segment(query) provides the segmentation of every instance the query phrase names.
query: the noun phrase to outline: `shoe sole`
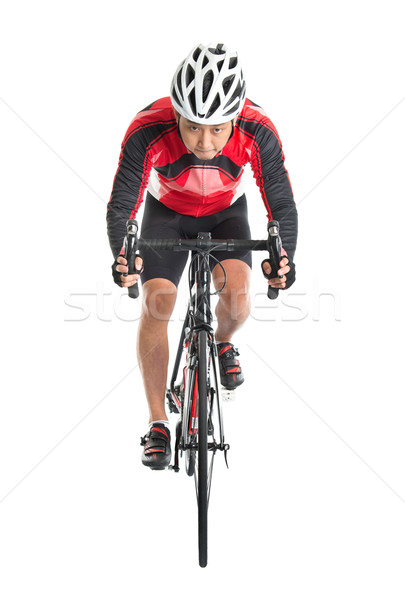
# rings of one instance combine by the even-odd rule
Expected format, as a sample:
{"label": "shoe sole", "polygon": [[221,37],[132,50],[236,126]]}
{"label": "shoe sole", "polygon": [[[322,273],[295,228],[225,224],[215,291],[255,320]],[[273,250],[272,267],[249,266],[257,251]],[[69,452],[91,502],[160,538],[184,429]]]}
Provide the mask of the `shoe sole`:
{"label": "shoe sole", "polygon": [[152,470],[154,470],[158,471],[167,469],[169,467],[171,460],[171,454],[166,465],[155,465],[152,463],[146,463],[142,461],[142,465]]}

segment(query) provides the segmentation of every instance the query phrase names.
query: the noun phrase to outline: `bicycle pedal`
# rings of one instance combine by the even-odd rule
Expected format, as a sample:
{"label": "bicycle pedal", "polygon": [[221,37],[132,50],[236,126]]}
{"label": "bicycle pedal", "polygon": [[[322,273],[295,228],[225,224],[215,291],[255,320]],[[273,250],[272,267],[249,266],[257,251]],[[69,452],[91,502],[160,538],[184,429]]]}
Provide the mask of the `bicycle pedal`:
{"label": "bicycle pedal", "polygon": [[231,402],[235,401],[236,397],[236,393],[235,395],[236,390],[230,390],[223,388],[222,387],[221,392],[222,400],[225,402]]}

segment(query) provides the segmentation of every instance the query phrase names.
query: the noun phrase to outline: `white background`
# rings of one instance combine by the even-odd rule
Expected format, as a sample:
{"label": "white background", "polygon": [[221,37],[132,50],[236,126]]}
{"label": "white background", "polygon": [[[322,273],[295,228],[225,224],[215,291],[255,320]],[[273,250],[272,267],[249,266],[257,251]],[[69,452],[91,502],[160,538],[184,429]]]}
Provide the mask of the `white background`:
{"label": "white background", "polygon": [[[11,2],[2,10],[0,118],[1,136],[2,359],[0,445],[1,474],[0,487],[0,596],[6,600],[40,597],[45,600],[157,597],[231,598],[257,593],[269,599],[404,599],[405,525],[403,339],[404,331],[403,240],[405,87],[403,74],[404,42],[400,2],[199,2],[46,2]],[[235,404],[225,406],[226,437],[231,445],[229,470],[218,460],[210,509],[209,566],[202,571],[197,564],[196,511],[193,484],[184,474],[153,473],[141,466],[139,436],[146,432],[147,412],[134,349],[140,304],[129,300],[110,280],[111,255],[106,234],[105,213],[124,133],[135,113],[168,92],[173,71],[194,45],[214,39],[238,49],[244,67],[249,97],[264,107],[280,133],[300,217],[296,283],[275,307],[262,295],[266,285],[257,266],[254,272],[252,316],[234,341],[241,351],[246,380]],[[265,211],[253,179],[248,193],[253,234],[265,235]],[[170,330],[174,344],[180,327],[185,297],[182,287]]]}

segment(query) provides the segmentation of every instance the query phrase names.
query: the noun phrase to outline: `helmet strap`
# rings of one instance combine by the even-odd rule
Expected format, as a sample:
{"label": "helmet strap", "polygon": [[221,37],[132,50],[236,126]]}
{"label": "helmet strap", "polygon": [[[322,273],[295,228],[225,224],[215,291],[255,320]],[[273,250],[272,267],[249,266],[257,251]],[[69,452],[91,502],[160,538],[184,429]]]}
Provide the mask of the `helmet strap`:
{"label": "helmet strap", "polygon": [[233,136],[234,134],[234,129],[235,129],[234,125],[234,121],[233,118],[231,122],[232,124],[232,130],[227,142],[228,143]]}
{"label": "helmet strap", "polygon": [[177,127],[177,132],[180,139],[183,143],[184,145],[184,142],[183,142],[181,134],[179,125],[181,116],[180,113],[176,113],[178,114]]}

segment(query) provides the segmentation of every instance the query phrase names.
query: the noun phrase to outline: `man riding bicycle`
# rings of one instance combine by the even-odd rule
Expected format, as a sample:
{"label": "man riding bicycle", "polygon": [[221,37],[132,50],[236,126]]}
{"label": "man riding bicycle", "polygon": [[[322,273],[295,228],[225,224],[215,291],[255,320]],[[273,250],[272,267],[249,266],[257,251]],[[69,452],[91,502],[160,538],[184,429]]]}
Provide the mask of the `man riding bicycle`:
{"label": "man riding bicycle", "polygon": [[[282,289],[290,287],[295,279],[294,255],[297,237],[297,212],[284,160],[281,142],[276,129],[261,107],[246,99],[246,86],[237,54],[221,43],[207,46],[197,45],[179,66],[172,80],[170,96],[154,102],[136,115],[125,134],[107,213],[107,225],[110,244],[115,260],[112,268],[114,280],[120,287],[131,287],[140,277],[143,288],[143,302],[137,342],[137,353],[150,413],[149,431],[143,439],[142,463],[162,470],[169,465],[171,458],[169,425],[165,409],[165,394],[169,353],[168,349],[167,326],[175,305],[178,285],[187,260],[187,253],[145,250],[135,261],[136,274],[129,274],[122,246],[127,219],[135,217],[146,193],[146,202],[140,235],[145,239],[195,238],[200,231],[209,231],[214,239],[250,239],[246,198],[243,190],[244,168],[250,162],[269,218],[279,221],[284,254],[279,269],[269,280],[269,286]],[[217,326],[215,336],[218,347],[221,383],[227,389],[234,389],[244,381],[237,350],[231,342],[234,334],[244,323],[250,312],[249,284],[252,263],[251,253],[233,252],[231,258],[224,252],[215,252],[214,256],[226,270],[226,286],[220,293],[216,308]],[[220,290],[225,282],[220,264],[212,263],[212,280],[216,290]],[[262,264],[264,274],[268,277],[271,271],[269,261]]]}

